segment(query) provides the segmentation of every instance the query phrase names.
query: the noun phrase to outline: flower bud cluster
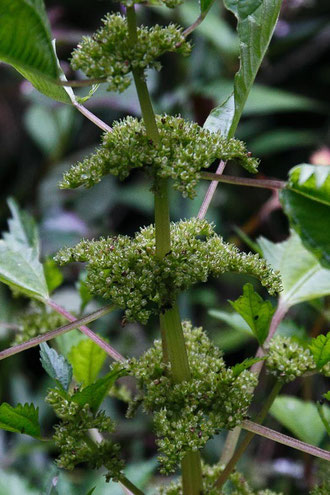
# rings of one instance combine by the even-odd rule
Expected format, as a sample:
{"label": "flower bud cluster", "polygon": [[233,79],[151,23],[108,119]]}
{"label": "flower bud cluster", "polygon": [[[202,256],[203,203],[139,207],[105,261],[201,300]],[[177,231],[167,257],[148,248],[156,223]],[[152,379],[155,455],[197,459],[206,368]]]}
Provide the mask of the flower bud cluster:
{"label": "flower bud cluster", "polygon": [[16,335],[12,345],[20,344],[40,335],[44,334],[68,323],[68,320],[54,311],[49,311],[42,306],[33,304],[29,311],[22,315],[20,317],[18,321],[19,331]]}
{"label": "flower bud cluster", "polygon": [[257,172],[258,160],[249,155],[243,142],[233,138],[228,140],[219,133],[213,133],[195,123],[185,120],[179,116],[171,116],[165,115],[156,117],[161,142],[157,144],[148,138],[143,121],[132,117],[128,117],[113,124],[113,132],[103,134],[103,143],[94,154],[74,166],[66,173],[60,185],[64,188],[75,188],[81,186],[90,187],[96,184],[107,174],[112,174],[124,180],[132,169],[145,167],[152,177],[169,178],[173,180],[173,186],[185,197],[193,198],[196,194],[195,189],[200,176],[201,169],[209,167],[216,159],[229,160],[235,160],[253,174]]}
{"label": "flower bud cluster", "polygon": [[119,14],[107,14],[102,21],[104,25],[92,36],[84,36],[77,48],[73,51],[71,63],[74,70],[81,70],[90,78],[105,78],[109,84],[108,90],[121,92],[128,88],[131,82],[129,74],[132,70],[143,70],[150,68],[161,69],[161,65],[156,59],[167,52],[178,52],[185,56],[189,55],[191,48],[190,43],[186,41],[181,28],[173,24],[163,27],[156,25],[150,28],[143,26],[137,27],[137,41],[132,43],[129,37],[127,19]]}
{"label": "flower bud cluster", "polygon": [[292,338],[279,336],[272,339],[269,344],[268,356],[266,361],[266,365],[269,372],[277,377],[277,379],[284,383],[287,383],[294,380],[308,371],[314,370],[316,367],[313,357],[309,349],[305,349],[294,340]]}
{"label": "flower bud cluster", "polygon": [[[219,491],[219,488],[215,487],[215,484],[220,475],[223,470],[223,466],[219,465],[209,466],[204,464],[202,467],[203,493],[210,495],[221,495],[229,491]],[[235,471],[228,477],[232,488],[230,492],[231,495],[283,495],[269,490],[261,490],[256,492],[252,490],[244,478],[239,472]],[[173,482],[168,485],[159,487],[159,495],[183,495],[182,485],[181,480],[177,482]]]}
{"label": "flower bud cluster", "polygon": [[60,452],[59,456],[56,462],[59,467],[69,470],[73,470],[77,465],[83,462],[88,464],[93,469],[98,469],[103,466],[107,469],[106,478],[110,480],[118,481],[124,466],[122,461],[119,456],[120,446],[109,440],[104,440],[99,443],[94,443],[89,437],[89,430],[95,428],[101,433],[112,433],[115,427],[113,421],[102,411],[95,414],[90,411],[88,404],[82,406],[72,400],[71,396],[59,389],[51,389],[48,393],[46,400],[53,408],[55,413],[61,420],[59,424],[55,426],[55,433],[53,437],[56,446]]}
{"label": "flower bud cluster", "polygon": [[[235,377],[231,368],[226,368],[221,352],[209,339],[202,328],[193,328],[191,322],[183,322],[183,328],[191,373],[191,380],[173,384],[171,378],[171,366],[162,362],[162,346],[161,341],[156,340],[153,347],[148,350],[140,359],[132,359],[127,362],[126,366],[129,373],[136,377],[138,385],[138,394],[136,400],[138,404],[142,402],[144,410],[154,415],[154,427],[157,437],[157,442],[160,452],[159,460],[162,466],[162,472],[173,472],[186,453],[202,449],[208,440],[223,428],[232,429],[242,421],[250,404],[257,379],[254,374],[246,370]],[[133,400],[132,409],[136,406]]]}
{"label": "flower bud cluster", "polygon": [[55,259],[62,265],[73,261],[88,262],[86,283],[91,293],[111,300],[114,305],[125,310],[125,316],[128,321],[140,321],[144,325],[152,314],[159,314],[172,306],[178,294],[199,282],[204,282],[211,276],[217,277],[225,272],[232,271],[246,273],[257,277],[271,294],[280,290],[280,277],[257,255],[241,253],[235,246],[224,242],[214,231],[213,226],[206,221],[193,218],[192,219],[171,224],[171,251],[162,259],[156,257],[154,226],[144,227],[132,238],[121,236],[92,241],[84,240],[74,247],[60,250]]}

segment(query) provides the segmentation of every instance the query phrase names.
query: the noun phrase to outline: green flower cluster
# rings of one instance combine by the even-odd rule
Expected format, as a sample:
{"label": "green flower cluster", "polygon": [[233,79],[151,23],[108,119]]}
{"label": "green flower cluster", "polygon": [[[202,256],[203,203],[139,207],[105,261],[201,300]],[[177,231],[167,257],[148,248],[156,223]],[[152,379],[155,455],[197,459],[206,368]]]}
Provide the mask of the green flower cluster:
{"label": "green flower cluster", "polygon": [[53,437],[56,446],[59,450],[60,454],[56,462],[59,467],[68,470],[72,470],[80,463],[87,463],[91,469],[98,469],[104,466],[107,470],[106,476],[107,482],[111,479],[118,481],[121,475],[124,465],[119,456],[120,446],[108,440],[104,440],[99,443],[95,443],[89,436],[89,430],[95,428],[101,433],[113,433],[115,426],[113,422],[103,411],[93,414],[89,408],[88,404],[82,406],[72,400],[70,396],[58,388],[49,390],[46,400],[53,408],[55,413],[61,420],[59,424],[55,426],[55,433]]}
{"label": "green flower cluster", "polygon": [[219,133],[214,133],[202,128],[197,124],[178,117],[165,115],[156,117],[160,138],[159,146],[148,138],[143,121],[132,117],[128,117],[113,124],[113,132],[104,134],[102,144],[94,154],[72,167],[64,176],[63,180],[60,184],[62,188],[75,188],[81,186],[90,187],[96,184],[107,174],[112,174],[122,179],[126,178],[132,169],[145,167],[152,177],[169,178],[174,181],[174,188],[180,192],[185,197],[193,198],[196,194],[195,188],[200,176],[201,169],[209,167],[216,159],[229,160],[235,160],[253,174],[257,172],[258,161],[247,153],[244,143],[238,140],[225,138]]}
{"label": "green flower cluster", "polygon": [[[219,492],[219,489],[214,486],[224,467],[220,465],[209,466],[204,464],[202,467],[203,489],[203,493],[210,495],[220,495],[224,493],[228,494],[228,490]],[[239,472],[235,471],[230,475],[229,479],[232,489],[229,495],[283,495],[269,490],[261,490],[256,492],[252,490],[244,478]],[[159,490],[159,495],[183,495],[182,486],[181,481],[169,483],[169,485],[161,486]]]}
{"label": "green flower cluster", "polygon": [[18,321],[19,331],[16,335],[12,345],[20,344],[40,335],[44,334],[68,323],[68,320],[54,311],[49,311],[43,306],[32,303],[31,307],[25,314],[21,315]]}
{"label": "green flower cluster", "polygon": [[202,328],[193,328],[191,322],[183,322],[183,328],[191,373],[191,380],[173,384],[170,377],[170,363],[165,364],[162,359],[162,345],[160,340],[156,340],[153,347],[148,350],[140,359],[130,359],[126,365],[127,371],[137,379],[138,389],[138,395],[132,402],[128,412],[128,417],[132,415],[138,405],[142,402],[144,410],[154,415],[154,427],[157,437],[157,442],[160,452],[159,460],[162,466],[162,472],[173,472],[186,453],[202,449],[208,440],[223,428],[231,429],[240,424],[246,414],[252,398],[257,379],[254,374],[246,370],[235,376],[231,368],[226,368],[221,352],[209,339]]}
{"label": "green flower cluster", "polygon": [[314,362],[313,357],[309,349],[305,349],[294,340],[290,338],[277,336],[270,341],[266,365],[269,372],[277,377],[277,379],[284,383],[287,383],[302,375],[308,371],[314,370],[316,366]]}
{"label": "green flower cluster", "polygon": [[328,478],[320,485],[316,486],[311,490],[310,495],[329,495],[330,491],[330,478]]}
{"label": "green flower cluster", "polygon": [[155,231],[153,226],[143,228],[132,238],[121,236],[93,241],[84,240],[74,247],[60,250],[55,259],[62,265],[73,261],[88,262],[86,283],[91,293],[111,300],[114,305],[125,310],[125,316],[128,321],[139,321],[144,325],[152,314],[158,314],[171,308],[178,294],[199,282],[204,282],[211,276],[217,277],[225,272],[232,271],[250,274],[259,278],[262,284],[267,287],[270,293],[275,293],[281,289],[280,277],[257,255],[241,253],[234,245],[226,243],[214,231],[213,226],[206,221],[194,218],[171,224],[171,250],[161,261],[155,254]]}
{"label": "green flower cluster", "polygon": [[83,37],[81,42],[73,52],[71,63],[74,70],[81,70],[90,78],[105,78],[109,84],[108,90],[121,92],[128,88],[131,82],[129,74],[132,70],[143,70],[150,68],[161,69],[161,65],[156,59],[167,52],[178,52],[185,56],[190,55],[191,45],[185,39],[182,33],[182,28],[173,24],[163,27],[156,25],[150,28],[143,26],[137,27],[137,42],[133,44],[129,38],[128,29],[126,18],[119,14],[107,14],[102,21],[104,25],[91,37],[87,36]]}

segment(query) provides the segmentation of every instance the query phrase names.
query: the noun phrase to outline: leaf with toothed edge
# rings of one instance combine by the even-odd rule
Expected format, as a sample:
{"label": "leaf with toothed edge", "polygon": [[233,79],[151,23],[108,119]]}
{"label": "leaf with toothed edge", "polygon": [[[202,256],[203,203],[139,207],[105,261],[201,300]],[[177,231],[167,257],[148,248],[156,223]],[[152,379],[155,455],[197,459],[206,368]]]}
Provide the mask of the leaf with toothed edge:
{"label": "leaf with toothed edge", "polygon": [[12,432],[24,434],[37,438],[41,436],[38,416],[39,410],[32,404],[18,404],[15,408],[5,402],[0,405],[0,429]]}

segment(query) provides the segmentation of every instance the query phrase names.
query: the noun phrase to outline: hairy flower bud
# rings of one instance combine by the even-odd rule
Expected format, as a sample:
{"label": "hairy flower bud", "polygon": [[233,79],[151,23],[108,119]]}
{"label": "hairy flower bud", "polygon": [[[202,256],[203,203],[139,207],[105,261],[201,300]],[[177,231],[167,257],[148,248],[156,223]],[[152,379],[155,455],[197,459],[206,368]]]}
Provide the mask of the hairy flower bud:
{"label": "hairy flower bud", "polygon": [[312,355],[309,349],[305,349],[291,338],[277,336],[270,341],[269,346],[269,353],[266,361],[266,365],[269,372],[277,377],[282,383],[287,383],[304,374],[305,372],[313,370],[316,368]]}
{"label": "hairy flower bud", "polygon": [[125,179],[133,168],[144,168],[154,178],[169,178],[173,180],[173,186],[185,197],[193,198],[196,194],[195,189],[200,177],[201,168],[207,168],[217,159],[236,161],[245,168],[252,173],[257,172],[258,161],[247,153],[244,143],[233,138],[228,140],[219,133],[213,133],[193,122],[187,121],[180,117],[164,115],[156,117],[160,138],[160,144],[153,143],[148,137],[143,121],[132,117],[113,123],[113,132],[104,134],[102,144],[94,154],[72,167],[65,175],[61,184],[62,188],[90,187],[99,182],[104,175],[111,174],[117,176],[121,179]]}
{"label": "hairy flower bud", "polygon": [[128,321],[139,321],[145,324],[151,315],[163,312],[174,304],[177,295],[198,282],[205,282],[211,276],[217,277],[226,272],[234,271],[256,276],[271,294],[281,289],[279,274],[274,272],[258,255],[242,253],[234,245],[226,243],[214,231],[213,227],[206,220],[192,219],[171,224],[171,251],[161,260],[156,255],[154,226],[144,227],[132,238],[121,236],[93,241],[82,240],[77,246],[61,250],[56,257],[57,262],[65,264],[71,261],[88,262],[86,282],[91,293],[111,300],[114,305],[125,310],[125,316]]}
{"label": "hairy flower bud", "polygon": [[133,45],[129,37],[126,18],[119,14],[107,14],[103,20],[103,25],[92,37],[84,36],[81,42],[72,54],[71,64],[74,70],[81,70],[90,78],[105,78],[109,85],[107,90],[123,92],[130,85],[131,81],[129,74],[132,70],[144,70],[148,68],[154,68],[160,71],[161,65],[157,59],[166,52],[177,52],[183,55],[189,55],[191,47],[182,34],[182,28],[173,24],[163,27],[156,25],[150,28],[143,26],[137,27],[137,40]]}

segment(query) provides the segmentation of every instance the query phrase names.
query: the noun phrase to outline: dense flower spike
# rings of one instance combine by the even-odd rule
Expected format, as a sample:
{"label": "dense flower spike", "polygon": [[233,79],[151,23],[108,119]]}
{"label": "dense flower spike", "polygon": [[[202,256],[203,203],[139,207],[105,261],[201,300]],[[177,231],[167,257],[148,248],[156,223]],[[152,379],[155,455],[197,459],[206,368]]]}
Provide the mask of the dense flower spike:
{"label": "dense flower spike", "polygon": [[279,336],[272,339],[269,344],[269,353],[266,361],[266,365],[269,372],[277,377],[282,383],[287,383],[302,375],[308,371],[313,371],[316,367],[312,355],[309,349],[305,349],[291,338],[281,337]]}
{"label": "dense flower spike", "polygon": [[161,69],[161,64],[156,60],[166,52],[177,52],[183,55],[189,55],[191,48],[182,33],[182,28],[173,24],[163,27],[156,25],[150,28],[143,26],[137,27],[137,42],[132,45],[129,38],[126,18],[119,14],[107,14],[103,20],[104,25],[92,37],[84,36],[79,46],[73,51],[71,64],[74,70],[81,70],[90,78],[105,78],[109,84],[108,90],[122,92],[131,84],[130,72],[135,69],[142,70],[149,68]]}
{"label": "dense flower spike", "polygon": [[[235,471],[229,476],[230,483],[232,488],[230,492],[231,495],[283,495],[280,493],[276,493],[269,490],[263,490],[255,491],[251,489],[241,473]],[[202,474],[203,480],[203,492],[206,495],[221,495],[228,492],[227,489],[224,493],[214,486],[224,467],[218,464],[213,466],[203,465],[203,470]],[[161,487],[160,486],[159,495],[183,495],[181,482],[173,482],[168,485]]]}
{"label": "dense flower spike", "polygon": [[174,188],[181,192],[184,197],[194,198],[195,194],[195,188],[200,176],[200,169],[209,167],[216,159],[229,160],[235,160],[246,169],[252,173],[257,172],[258,161],[247,153],[244,143],[235,139],[227,139],[219,133],[213,133],[190,121],[186,121],[182,118],[164,115],[156,117],[157,124],[160,136],[160,144],[156,145],[147,136],[143,121],[130,117],[113,124],[113,132],[104,134],[102,144],[94,154],[71,168],[65,175],[61,184],[61,188],[75,188],[81,186],[90,187],[97,183],[107,174],[112,174],[122,179],[126,178],[132,169],[145,167],[153,177],[170,178],[174,181]]}
{"label": "dense flower spike", "polygon": [[87,285],[92,293],[111,300],[114,305],[125,310],[126,319],[130,321],[136,320],[146,324],[151,314],[158,314],[171,307],[179,293],[199,282],[204,282],[211,276],[216,276],[232,271],[250,274],[259,278],[262,284],[273,294],[281,289],[279,274],[274,272],[258,255],[241,253],[234,245],[226,243],[214,231],[213,226],[206,221],[194,218],[189,220],[171,224],[171,251],[161,260],[155,256],[155,235],[154,226],[142,228],[133,239],[126,236],[121,236],[93,241],[84,240],[74,247],[61,250],[55,258],[61,265],[73,261],[88,262],[88,270]]}
{"label": "dense flower spike", "polygon": [[21,316],[18,321],[19,331],[16,335],[12,345],[16,345],[29,340],[39,335],[44,334],[59,327],[68,323],[67,319],[54,311],[49,310],[42,305],[38,305],[34,301],[27,312]]}
{"label": "dense flower spike", "polygon": [[55,413],[62,420],[59,424],[55,426],[55,433],[53,437],[56,447],[60,450],[60,454],[56,462],[59,467],[65,469],[72,470],[79,464],[83,462],[88,464],[92,469],[97,469],[103,466],[107,469],[106,478],[110,480],[118,481],[121,475],[124,466],[122,461],[119,456],[120,446],[108,440],[104,440],[99,443],[94,443],[89,436],[89,430],[95,428],[101,433],[112,433],[115,427],[113,422],[103,411],[93,414],[87,405],[82,406],[72,400],[70,395],[59,389],[51,389],[48,393],[46,400],[53,408]]}
{"label": "dense flower spike", "polygon": [[221,351],[211,342],[202,328],[193,328],[190,322],[184,322],[183,327],[192,379],[173,385],[170,378],[170,364],[164,364],[162,357],[162,341],[156,340],[153,347],[148,350],[139,360],[133,359],[127,362],[127,369],[137,379],[139,392],[128,411],[132,412],[141,401],[145,410],[154,414],[154,423],[158,446],[161,453],[159,457],[163,472],[173,472],[187,452],[200,450],[212,436],[224,428],[232,429],[242,421],[247,412],[257,380],[254,374],[246,370],[235,377],[231,368],[226,368],[223,360]]}

